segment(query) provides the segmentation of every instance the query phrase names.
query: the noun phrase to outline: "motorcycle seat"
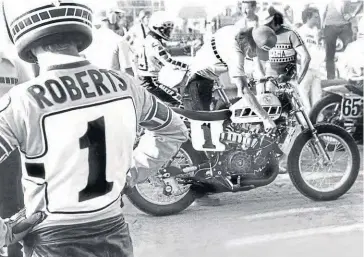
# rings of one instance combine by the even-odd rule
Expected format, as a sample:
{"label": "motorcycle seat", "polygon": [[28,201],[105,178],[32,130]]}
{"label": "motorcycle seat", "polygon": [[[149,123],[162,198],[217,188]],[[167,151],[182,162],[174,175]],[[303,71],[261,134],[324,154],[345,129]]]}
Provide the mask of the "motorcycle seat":
{"label": "motorcycle seat", "polygon": [[189,119],[203,121],[219,121],[229,119],[231,115],[231,111],[229,110],[208,111],[195,111],[187,110],[179,108],[172,108],[173,111]]}

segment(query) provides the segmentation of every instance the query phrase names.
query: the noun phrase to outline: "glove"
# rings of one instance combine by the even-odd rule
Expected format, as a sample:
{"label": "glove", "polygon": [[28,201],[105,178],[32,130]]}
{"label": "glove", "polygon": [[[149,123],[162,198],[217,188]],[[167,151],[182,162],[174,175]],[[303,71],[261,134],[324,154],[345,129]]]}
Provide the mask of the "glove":
{"label": "glove", "polygon": [[4,246],[3,243],[7,246],[13,244],[22,240],[34,227],[42,222],[46,218],[46,214],[43,212],[37,212],[33,214],[28,218],[26,218],[25,209],[23,209],[8,219],[2,220],[3,225],[3,229],[0,228],[0,233],[4,233],[6,234],[0,235],[0,239],[5,238],[4,242],[0,242],[0,247]]}
{"label": "glove", "polygon": [[126,175],[126,182],[124,187],[121,193],[121,195],[127,194],[131,192],[132,188],[135,186],[136,182],[136,180],[137,172],[135,167],[134,167],[130,169]]}

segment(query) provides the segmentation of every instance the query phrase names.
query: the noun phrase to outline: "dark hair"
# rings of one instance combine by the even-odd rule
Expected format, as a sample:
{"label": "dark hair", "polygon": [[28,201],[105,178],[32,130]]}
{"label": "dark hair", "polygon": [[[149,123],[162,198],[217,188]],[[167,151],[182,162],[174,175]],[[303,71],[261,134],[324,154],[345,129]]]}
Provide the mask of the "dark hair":
{"label": "dark hair", "polygon": [[269,15],[274,17],[273,18],[273,20],[267,25],[271,25],[273,24],[275,26],[282,25],[284,22],[283,14],[276,10],[274,7],[270,6],[267,11],[268,11]]}
{"label": "dark hair", "polygon": [[273,19],[273,21],[272,21],[275,26],[282,25],[284,23],[284,19],[282,14],[280,13],[275,13]]}
{"label": "dark hair", "polygon": [[240,3],[244,3],[251,4],[252,7],[256,7],[257,5],[257,1],[254,1],[244,0]]}
{"label": "dark hair", "polygon": [[308,19],[312,18],[315,13],[318,13],[319,15],[319,10],[316,8],[311,7],[307,7],[302,13],[302,19],[303,23],[306,23]]}

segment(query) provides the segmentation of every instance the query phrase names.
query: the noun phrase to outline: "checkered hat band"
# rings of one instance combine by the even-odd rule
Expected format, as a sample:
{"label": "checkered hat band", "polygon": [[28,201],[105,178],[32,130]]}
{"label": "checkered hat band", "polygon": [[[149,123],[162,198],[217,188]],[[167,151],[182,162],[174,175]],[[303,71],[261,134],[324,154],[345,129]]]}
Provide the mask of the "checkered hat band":
{"label": "checkered hat band", "polygon": [[64,4],[58,7],[50,6],[46,6],[42,8],[39,8],[29,12],[26,14],[19,17],[11,23],[10,28],[11,34],[15,41],[25,34],[32,30],[36,29],[40,27],[45,26],[56,23],[76,22],[92,28],[92,11],[87,7],[82,5],[74,4]]}

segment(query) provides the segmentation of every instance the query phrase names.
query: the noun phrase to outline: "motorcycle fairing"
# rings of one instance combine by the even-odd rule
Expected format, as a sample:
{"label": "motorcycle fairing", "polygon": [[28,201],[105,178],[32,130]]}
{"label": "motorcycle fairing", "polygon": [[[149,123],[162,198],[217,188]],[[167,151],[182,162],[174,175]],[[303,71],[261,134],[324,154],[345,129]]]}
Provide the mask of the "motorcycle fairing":
{"label": "motorcycle fairing", "polygon": [[[255,114],[251,108],[251,104],[246,101],[242,98],[237,102],[229,108],[232,113],[231,119],[233,123],[247,123],[264,122],[257,114]],[[271,119],[275,120],[279,118],[282,112],[282,108],[281,103],[277,96],[271,93],[267,93],[265,94],[260,94],[256,96],[258,102],[268,114]]]}
{"label": "motorcycle fairing", "polygon": [[345,95],[350,94],[356,95],[363,96],[363,91],[358,88],[354,86],[345,84],[346,85],[341,85],[331,86],[324,88],[323,91],[330,93],[339,95],[343,97],[345,97]]}

